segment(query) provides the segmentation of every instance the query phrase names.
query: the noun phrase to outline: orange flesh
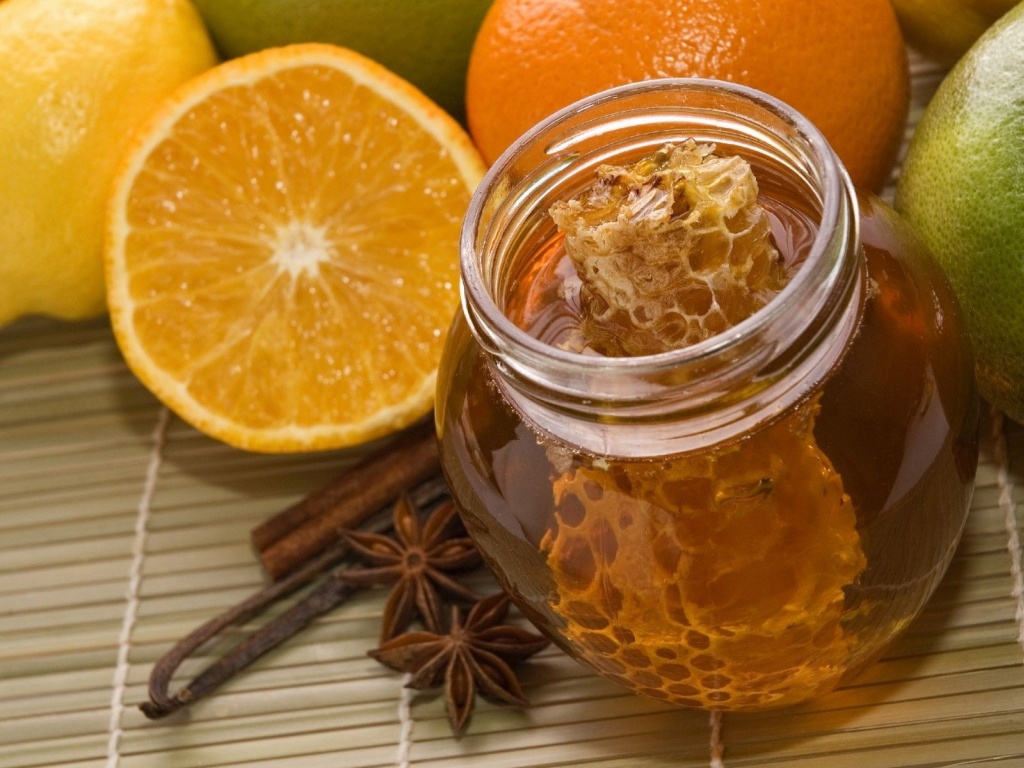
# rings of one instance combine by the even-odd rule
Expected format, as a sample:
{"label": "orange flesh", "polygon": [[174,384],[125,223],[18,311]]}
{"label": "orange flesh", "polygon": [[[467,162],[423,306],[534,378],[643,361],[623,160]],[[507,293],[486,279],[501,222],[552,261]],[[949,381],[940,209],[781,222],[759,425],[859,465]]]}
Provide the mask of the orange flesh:
{"label": "orange flesh", "polygon": [[[329,447],[386,432],[419,418],[430,409],[437,360],[458,301],[457,245],[461,219],[477,177],[479,162],[465,138],[432,115],[441,111],[403,84],[395,87],[399,100],[360,70],[373,64],[359,60],[353,77],[339,49],[311,45],[311,61],[257,77],[242,76],[218,86],[170,120],[137,169],[124,199],[123,255],[125,327],[154,388],[201,428],[205,418],[222,426],[228,443],[253,438],[257,447]],[[448,152],[449,139],[460,151]]]}

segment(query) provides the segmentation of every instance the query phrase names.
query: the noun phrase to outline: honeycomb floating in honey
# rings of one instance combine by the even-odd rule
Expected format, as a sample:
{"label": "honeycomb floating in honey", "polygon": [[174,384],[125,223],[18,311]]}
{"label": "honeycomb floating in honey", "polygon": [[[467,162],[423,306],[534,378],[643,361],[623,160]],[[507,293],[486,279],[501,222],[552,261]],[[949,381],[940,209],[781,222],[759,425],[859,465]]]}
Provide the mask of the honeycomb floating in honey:
{"label": "honeycomb floating in honey", "polygon": [[682,705],[735,709],[783,705],[833,688],[850,655],[841,622],[847,588],[866,566],[851,502],[838,475],[811,435],[817,407],[813,402],[750,438],[690,457],[661,461],[602,462],[600,466],[580,467],[555,479],[556,525],[541,542],[558,588],[551,607],[565,621],[565,633],[584,659],[609,678],[649,696]]}
{"label": "honeycomb floating in honey", "polygon": [[758,201],[758,184],[749,164],[739,156],[719,157],[712,146],[689,141],[668,146],[630,166],[602,166],[595,184],[577,198],[554,204],[549,211],[558,228],[564,232],[566,249],[582,282],[583,338],[591,349],[608,356],[632,356],[654,354],[698,342],[737,324],[762,307],[786,285],[786,269],[772,241],[770,220]]}
{"label": "honeycomb floating in honey", "polygon": [[[549,601],[577,653],[606,676],[651,697],[683,705],[735,709],[775,706],[798,701],[833,688],[850,658],[849,640],[842,627],[847,591],[866,566],[852,502],[830,460],[818,446],[813,431],[818,405],[816,396],[777,421],[732,442],[667,460],[586,458],[554,479],[555,523],[540,542],[556,584]],[[566,250],[581,280],[582,337],[586,346],[602,355],[629,356],[652,354],[696,343],[737,324],[765,305],[784,287],[789,276],[772,241],[770,220],[757,200],[758,186],[750,165],[738,157],[719,157],[711,147],[687,140],[626,167],[601,167],[595,185],[573,200],[553,206],[550,215],[565,233]]]}

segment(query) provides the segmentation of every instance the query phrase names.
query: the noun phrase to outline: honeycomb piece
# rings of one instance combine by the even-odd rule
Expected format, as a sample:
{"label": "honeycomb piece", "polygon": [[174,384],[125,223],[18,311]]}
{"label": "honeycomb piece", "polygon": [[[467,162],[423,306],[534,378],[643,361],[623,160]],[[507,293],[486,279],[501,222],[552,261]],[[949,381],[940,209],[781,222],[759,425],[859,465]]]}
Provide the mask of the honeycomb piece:
{"label": "honeycomb piece", "polygon": [[551,607],[565,622],[564,632],[585,660],[607,677],[650,697],[683,705],[731,710],[788,704],[833,688],[851,653],[842,626],[846,590],[866,567],[852,504],[839,476],[812,436],[817,403],[813,401],[787,417],[737,443],[669,461],[603,461],[599,467],[580,466],[555,481],[556,523],[541,543],[556,584]]}
{"label": "honeycomb piece", "polygon": [[784,264],[772,242],[770,220],[757,201],[759,187],[749,164],[739,156],[719,157],[711,145],[699,145],[691,139],[680,145],[669,145],[628,167],[601,166],[596,183],[578,197],[554,204],[549,211],[558,228],[565,233],[566,250],[582,282],[583,340],[594,351],[611,357],[654,354],[696,343],[733,326],[758,310],[783,288],[788,278]]}

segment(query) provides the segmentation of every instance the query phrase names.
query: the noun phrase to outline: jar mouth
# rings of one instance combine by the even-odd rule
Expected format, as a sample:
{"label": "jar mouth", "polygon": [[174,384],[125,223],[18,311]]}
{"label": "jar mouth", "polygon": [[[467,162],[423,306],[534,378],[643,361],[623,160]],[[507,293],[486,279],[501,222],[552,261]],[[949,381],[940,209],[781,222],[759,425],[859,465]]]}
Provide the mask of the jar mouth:
{"label": "jar mouth", "polygon": [[[617,384],[602,385],[623,376],[664,383],[663,374],[674,371],[673,383],[680,384],[679,371],[694,371],[691,381],[739,357],[751,368],[766,364],[778,349],[753,350],[751,341],[766,336],[783,345],[807,332],[808,320],[801,306],[814,316],[850,270],[842,252],[858,240],[856,199],[849,177],[825,138],[807,118],[774,97],[746,86],[708,79],[668,78],[634,83],[607,90],[570,105],[537,124],[507,149],[489,169],[467,208],[460,243],[462,305],[468,321],[483,347],[500,358],[514,347],[517,373],[532,381],[541,381],[545,388],[577,396],[584,394],[607,402],[647,396],[643,388],[624,391]],[[695,132],[704,137],[728,130],[739,136],[740,144],[778,154],[816,200],[818,229],[802,263],[779,294],[745,320],[701,342],[652,355],[627,357],[606,357],[566,350],[537,339],[511,321],[501,307],[494,246],[516,223],[516,207],[584,159],[591,166],[613,160],[600,146],[609,136],[634,146],[663,146],[666,131],[682,140]]]}

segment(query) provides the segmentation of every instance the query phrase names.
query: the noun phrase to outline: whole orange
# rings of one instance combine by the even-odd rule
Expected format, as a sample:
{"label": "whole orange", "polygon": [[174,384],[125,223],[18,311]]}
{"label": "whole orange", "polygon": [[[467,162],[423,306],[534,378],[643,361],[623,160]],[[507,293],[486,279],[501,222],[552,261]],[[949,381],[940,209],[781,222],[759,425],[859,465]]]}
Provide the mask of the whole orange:
{"label": "whole orange", "polygon": [[825,134],[859,187],[878,191],[884,184],[893,166],[903,135],[909,104],[909,74],[906,50],[890,0],[589,0],[575,3],[562,0],[495,0],[480,28],[471,54],[467,86],[467,116],[470,132],[486,160],[490,163],[522,133],[553,112],[577,100],[613,86],[655,77],[704,77],[736,82],[768,92],[806,115]]}

